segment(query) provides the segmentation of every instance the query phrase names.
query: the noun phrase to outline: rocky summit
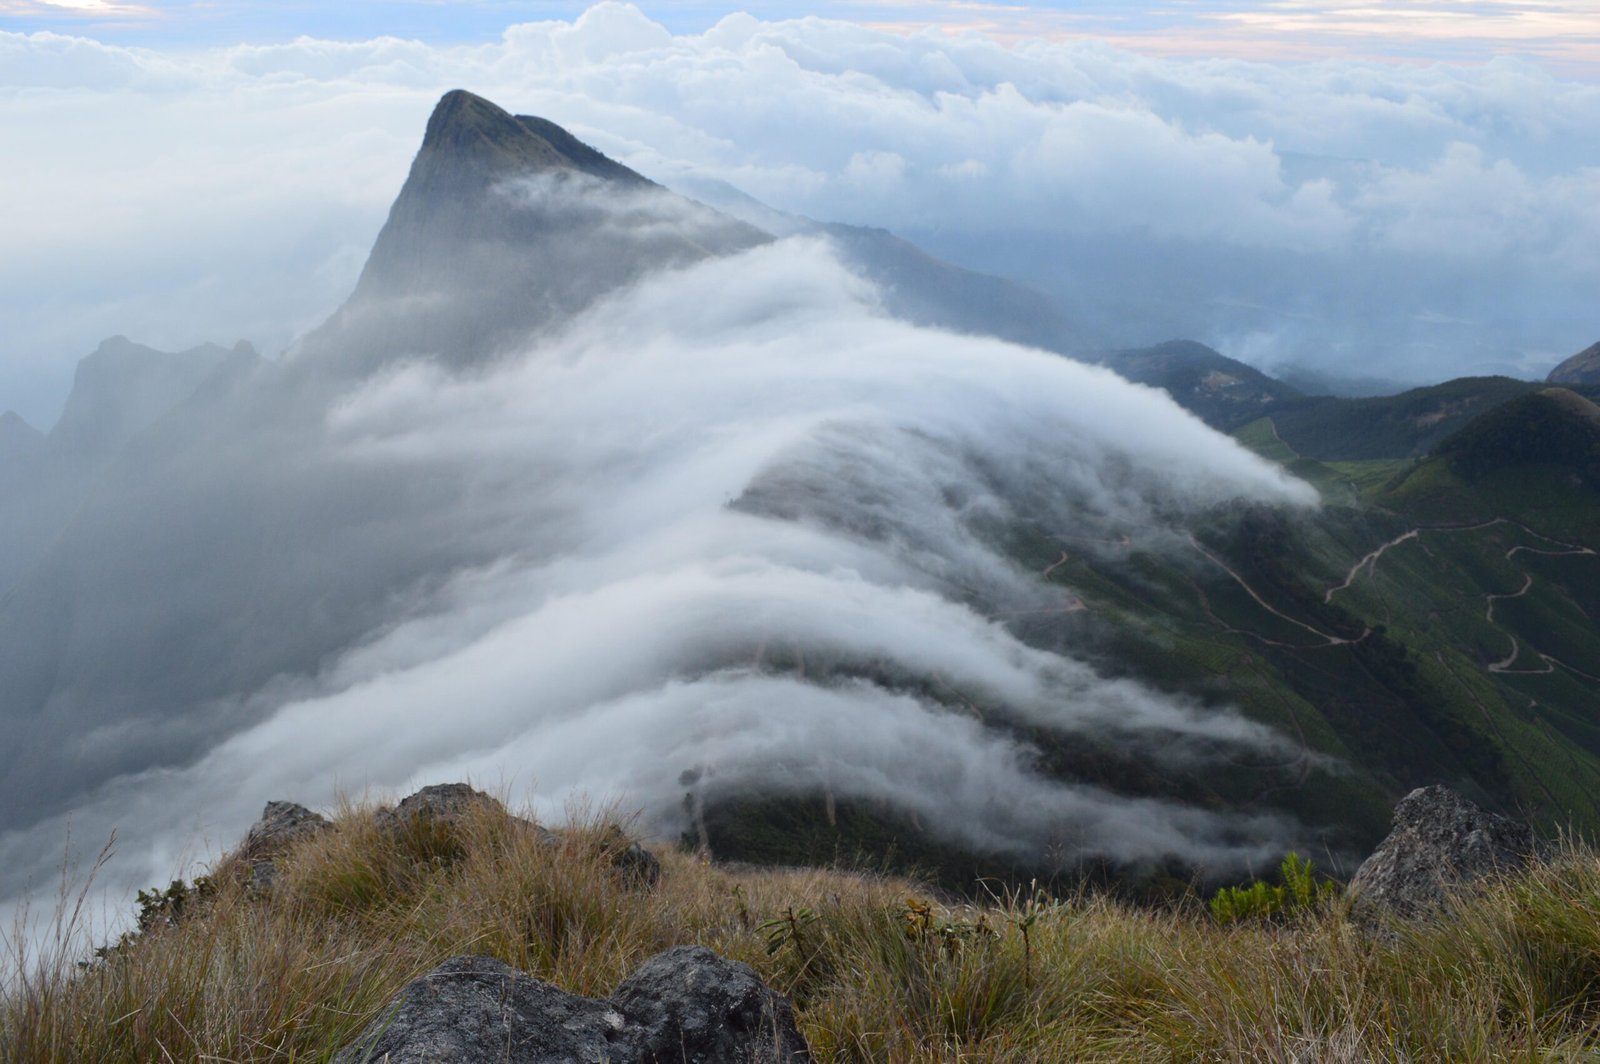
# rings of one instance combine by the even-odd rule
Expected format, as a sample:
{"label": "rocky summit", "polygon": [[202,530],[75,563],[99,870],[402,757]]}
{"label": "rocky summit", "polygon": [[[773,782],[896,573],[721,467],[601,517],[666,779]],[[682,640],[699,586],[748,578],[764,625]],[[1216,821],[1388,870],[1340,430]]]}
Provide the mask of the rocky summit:
{"label": "rocky summit", "polygon": [[770,235],[666,190],[586,144],[557,124],[535,116],[517,116],[470,92],[455,90],[442,96],[428,121],[425,137],[351,297],[332,318],[298,345],[303,361],[357,372],[407,357],[429,357],[457,367],[479,363],[525,340],[529,333],[549,325],[655,269],[683,265],[770,241]]}

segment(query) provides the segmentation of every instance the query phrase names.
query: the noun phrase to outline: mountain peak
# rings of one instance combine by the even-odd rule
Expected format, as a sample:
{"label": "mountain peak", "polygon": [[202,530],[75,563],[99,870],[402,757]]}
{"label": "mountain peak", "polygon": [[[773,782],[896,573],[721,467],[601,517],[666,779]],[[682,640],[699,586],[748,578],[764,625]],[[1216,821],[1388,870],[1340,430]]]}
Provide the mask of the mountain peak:
{"label": "mountain peak", "polygon": [[71,451],[102,453],[119,446],[189,396],[230,355],[227,349],[208,343],[177,353],[162,352],[118,335],[101,342],[94,352],[80,360],[74,376],[74,383],[61,416],[49,434],[53,444]]}
{"label": "mountain peak", "polygon": [[[766,234],[676,196],[543,118],[513,114],[473,93],[459,89],[446,93],[433,109],[421,146],[350,299],[327,323],[305,339],[300,350],[329,350],[338,364],[360,370],[397,357],[424,355],[459,365],[475,363],[650,270],[746,248],[770,238]],[[627,210],[631,225],[614,225],[619,205]]]}
{"label": "mountain peak", "polygon": [[[431,191],[442,171],[457,178],[467,176],[490,180],[553,171],[578,171],[601,179],[631,185],[652,185],[647,179],[590,147],[553,122],[532,116],[516,116],[490,101],[465,90],[456,89],[444,94],[433,109],[407,187],[416,183],[425,186],[417,191]],[[462,191],[458,184],[452,191]]]}
{"label": "mountain peak", "polygon": [[507,111],[490,101],[463,89],[454,89],[444,94],[436,104],[428,123],[423,140],[423,148],[448,144],[477,131],[493,138],[496,129],[515,131],[516,121]]}
{"label": "mountain peak", "polygon": [[11,410],[7,410],[0,414],[0,448],[11,448],[43,442],[44,435],[25,420],[22,416]]}
{"label": "mountain peak", "polygon": [[1567,388],[1551,387],[1517,398],[1477,418],[1439,445],[1437,454],[1448,457],[1469,480],[1476,480],[1495,472],[1531,466],[1546,466],[1568,470],[1592,487],[1600,487],[1600,406]]}
{"label": "mountain peak", "polygon": [[1548,383],[1559,384],[1589,384],[1600,383],[1600,341],[1565,360],[1551,371],[1547,378]]}

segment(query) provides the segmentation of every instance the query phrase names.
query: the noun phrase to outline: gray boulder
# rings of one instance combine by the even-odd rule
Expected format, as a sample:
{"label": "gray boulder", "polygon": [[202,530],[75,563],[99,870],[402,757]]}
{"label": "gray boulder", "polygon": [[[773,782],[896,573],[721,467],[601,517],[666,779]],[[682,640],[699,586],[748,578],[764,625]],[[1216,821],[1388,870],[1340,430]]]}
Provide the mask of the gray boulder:
{"label": "gray boulder", "polygon": [[1390,918],[1413,920],[1443,913],[1453,893],[1488,876],[1516,871],[1525,867],[1538,851],[1535,835],[1527,825],[1484,810],[1443,785],[1416,789],[1395,805],[1392,832],[1360,867],[1347,888],[1352,901],[1351,917],[1360,925],[1376,928]]}
{"label": "gray boulder", "polygon": [[275,800],[267,803],[260,819],[249,830],[234,857],[246,870],[246,886],[253,891],[265,892],[270,890],[275,880],[277,860],[293,843],[331,828],[331,823],[320,815],[297,803]]}
{"label": "gray boulder", "polygon": [[427,786],[401,800],[394,809],[380,809],[377,815],[379,825],[387,830],[397,830],[420,821],[453,826],[469,814],[481,809],[491,809],[504,812],[504,807],[498,800],[462,782]]}
{"label": "gray boulder", "polygon": [[624,1017],[608,1003],[568,994],[489,957],[467,956],[452,958],[406,986],[393,1003],[335,1058],[335,1064],[380,1063],[392,1064],[473,1064],[492,1061],[502,1064],[611,1064],[627,1059],[621,1039],[626,1026]]}
{"label": "gray boulder", "polygon": [[807,1064],[811,1059],[787,1001],[764,985],[753,970],[700,947],[678,947],[649,960],[606,1001],[574,996],[487,957],[455,957],[408,985],[335,1060],[335,1064],[386,1062],[393,1064],[475,1064],[480,1061],[527,1064]]}
{"label": "gray boulder", "polygon": [[766,985],[749,965],[724,959],[705,947],[681,946],[652,957],[618,987],[612,999],[636,1026],[630,1030],[640,1064],[789,1064],[810,1060],[809,1048],[798,1031],[789,1002]]}

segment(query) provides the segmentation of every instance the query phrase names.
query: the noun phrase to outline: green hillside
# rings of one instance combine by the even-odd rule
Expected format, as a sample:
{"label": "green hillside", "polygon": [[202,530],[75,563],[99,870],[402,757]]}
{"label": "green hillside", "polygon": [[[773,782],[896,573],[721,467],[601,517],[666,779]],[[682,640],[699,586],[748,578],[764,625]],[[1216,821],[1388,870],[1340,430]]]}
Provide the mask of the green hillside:
{"label": "green hillside", "polygon": [[[1103,673],[1127,676],[1209,706],[1230,706],[1297,739],[1303,754],[1278,763],[1161,767],[1136,751],[1023,726],[955,691],[944,696],[1037,748],[1043,772],[1126,795],[1171,798],[1207,809],[1276,810],[1303,822],[1334,869],[1348,870],[1385,831],[1391,801],[1416,786],[1445,782],[1493,809],[1532,816],[1546,828],[1600,832],[1600,496],[1596,489],[1600,410],[1571,392],[1539,390],[1508,400],[1449,436],[1434,458],[1328,462],[1302,456],[1265,417],[1240,428],[1239,439],[1319,488],[1324,504],[1299,515],[1258,507],[1224,508],[1203,516],[1184,538],[1150,529],[1084,527],[1071,543],[1028,526],[1003,531],[1009,555],[1062,589],[1063,608],[1007,622],[1033,644],[1087,652]],[[709,808],[698,841],[717,854],[774,863],[817,862],[918,869],[956,889],[968,889],[980,874],[1016,881],[1038,876],[1112,883],[1135,896],[1182,890],[1197,870],[1177,867],[1128,871],[1084,863],[1067,867],[962,853],[922,825],[890,811],[818,796],[813,799],[748,799]],[[1483,395],[1483,383],[1469,382],[1433,394]]]}

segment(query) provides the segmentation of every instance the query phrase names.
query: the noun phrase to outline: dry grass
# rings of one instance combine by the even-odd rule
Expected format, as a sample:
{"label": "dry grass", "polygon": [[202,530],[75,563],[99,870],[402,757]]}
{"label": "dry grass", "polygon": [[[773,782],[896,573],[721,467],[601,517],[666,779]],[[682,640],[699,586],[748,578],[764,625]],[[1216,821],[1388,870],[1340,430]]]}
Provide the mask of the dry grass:
{"label": "dry grass", "polygon": [[1177,911],[1141,911],[1093,896],[1059,903],[1022,897],[979,907],[940,906],[911,883],[824,871],[733,871],[678,853],[663,853],[664,878],[653,892],[630,887],[609,863],[616,839],[601,822],[573,832],[554,851],[501,815],[486,811],[454,831],[413,833],[397,844],[379,832],[368,810],[340,814],[338,830],[307,841],[286,858],[273,896],[253,899],[228,881],[192,914],[81,972],[64,952],[34,961],[5,990],[0,1009],[0,1061],[315,1061],[329,1058],[408,980],[455,953],[488,953],[575,992],[602,996],[647,956],[677,943],[698,943],[750,963],[793,1001],[819,1061],[1354,1061],[1593,1060],[1600,1052],[1600,857],[1575,847],[1529,876],[1496,885],[1447,922],[1379,944],[1358,935],[1335,909],[1289,924],[1216,925],[1199,904]]}

